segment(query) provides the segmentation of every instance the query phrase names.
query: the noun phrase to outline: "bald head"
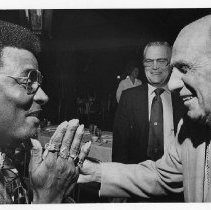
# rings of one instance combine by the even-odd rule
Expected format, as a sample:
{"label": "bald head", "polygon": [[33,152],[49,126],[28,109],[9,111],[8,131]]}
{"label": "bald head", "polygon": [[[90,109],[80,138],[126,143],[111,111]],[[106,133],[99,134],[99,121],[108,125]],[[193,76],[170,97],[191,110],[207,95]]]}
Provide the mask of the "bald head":
{"label": "bald head", "polygon": [[188,109],[188,116],[192,119],[208,123],[211,127],[211,14],[198,20],[188,25],[182,29],[177,38],[173,46],[171,62],[173,69],[171,77],[169,83],[169,87],[171,91],[175,89],[179,90],[180,96],[183,98],[184,104]]}
{"label": "bald head", "polygon": [[173,50],[172,54],[174,55],[177,53],[185,50],[186,54],[196,52],[207,56],[211,54],[211,15],[208,15],[188,25],[182,29],[177,37],[175,42],[173,46]]}

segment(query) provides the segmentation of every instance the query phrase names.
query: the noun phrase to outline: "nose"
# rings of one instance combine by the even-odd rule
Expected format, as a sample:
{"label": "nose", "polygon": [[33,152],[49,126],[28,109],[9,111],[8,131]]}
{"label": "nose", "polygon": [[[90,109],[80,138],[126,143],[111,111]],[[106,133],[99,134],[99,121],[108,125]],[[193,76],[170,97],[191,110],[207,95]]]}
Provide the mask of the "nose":
{"label": "nose", "polygon": [[158,65],[157,67],[157,61],[155,59],[153,62],[153,69],[157,69]]}
{"label": "nose", "polygon": [[34,102],[35,100],[38,104],[43,105],[47,103],[49,99],[48,97],[42,89],[40,86],[34,96]]}
{"label": "nose", "polygon": [[170,91],[173,91],[177,89],[183,89],[181,88],[185,85],[184,84],[181,78],[182,78],[183,74],[178,70],[179,69],[173,68],[171,76],[168,83],[168,87]]}

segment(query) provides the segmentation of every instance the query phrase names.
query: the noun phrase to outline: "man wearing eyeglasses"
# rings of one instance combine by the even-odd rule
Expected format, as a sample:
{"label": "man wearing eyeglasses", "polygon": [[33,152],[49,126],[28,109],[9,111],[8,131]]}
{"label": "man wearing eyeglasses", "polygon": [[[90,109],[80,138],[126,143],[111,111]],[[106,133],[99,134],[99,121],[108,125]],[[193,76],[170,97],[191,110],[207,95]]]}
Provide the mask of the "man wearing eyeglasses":
{"label": "man wearing eyeglasses", "polygon": [[174,43],[171,64],[173,71],[168,86],[171,91],[179,90],[179,94],[188,110],[186,115],[182,118],[178,125],[178,133],[175,139],[160,159],[155,161],[148,160],[138,164],[126,165],[118,163],[102,163],[98,164],[88,161],[85,162],[81,171],[82,175],[79,178],[79,182],[97,181],[101,183],[100,196],[115,196],[129,197],[133,194],[145,198],[165,196],[173,193],[176,198],[179,192],[184,192],[184,200],[187,202],[211,202],[211,157],[210,159],[211,151],[211,79],[211,38],[210,34],[211,30],[211,15],[207,15],[191,23],[183,28],[178,35]]}
{"label": "man wearing eyeglasses", "polygon": [[138,163],[150,159],[155,161],[161,157],[169,144],[174,140],[175,135],[178,122],[182,113],[182,110],[176,111],[173,107],[179,109],[182,107],[176,94],[171,94],[167,86],[167,83],[171,74],[171,69],[169,65],[171,54],[171,46],[166,42],[151,42],[146,45],[143,55],[144,57],[143,64],[145,73],[147,80],[147,84],[143,84],[140,86],[124,91],[119,104],[114,123],[113,137],[112,162],[131,163]]}
{"label": "man wearing eyeglasses", "polygon": [[[41,88],[42,76],[39,70],[38,62],[36,57],[41,52],[40,43],[37,37],[28,30],[22,27],[6,22],[0,21],[0,137],[0,203],[58,203],[62,202],[67,194],[71,191],[74,186],[78,176],[79,167],[85,155],[85,150],[79,154],[80,160],[77,155],[80,151],[79,147],[83,132],[85,126],[79,125],[79,121],[75,119],[68,122],[61,123],[50,140],[45,146],[44,152],[39,142],[33,139],[37,134],[40,121],[39,116],[42,110],[44,104],[48,101],[48,97]],[[28,189],[29,185],[26,184],[22,176],[23,172],[17,162],[16,151],[23,143],[26,149],[31,150],[31,159],[29,165],[29,169],[30,189]],[[30,197],[30,191],[34,194]]]}

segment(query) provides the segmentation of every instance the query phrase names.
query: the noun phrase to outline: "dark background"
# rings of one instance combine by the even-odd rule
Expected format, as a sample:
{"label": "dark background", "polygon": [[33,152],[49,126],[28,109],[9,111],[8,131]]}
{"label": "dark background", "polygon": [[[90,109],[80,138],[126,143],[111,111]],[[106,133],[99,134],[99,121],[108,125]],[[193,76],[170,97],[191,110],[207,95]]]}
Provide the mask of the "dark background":
{"label": "dark background", "polygon": [[[112,96],[114,104],[112,112],[113,116],[117,105],[115,101],[115,94],[119,81],[116,75],[122,75],[125,70],[126,63],[131,59],[138,59],[141,69],[140,79],[144,81],[143,71],[141,65],[143,47],[150,41],[166,41],[172,44],[180,30],[189,23],[199,18],[211,13],[211,9],[204,9],[118,9],[107,9],[86,10],[82,9],[66,10],[52,10],[51,29],[49,33],[39,35],[43,44],[43,51],[40,60],[40,69],[45,77],[43,88],[49,96],[50,100],[46,107],[44,115],[51,122],[56,123],[76,117],[76,96],[95,92],[98,101],[106,100],[109,94]],[[8,21],[26,26],[23,10],[0,10],[0,19]],[[111,129],[113,117],[109,119],[109,126],[104,129]]]}

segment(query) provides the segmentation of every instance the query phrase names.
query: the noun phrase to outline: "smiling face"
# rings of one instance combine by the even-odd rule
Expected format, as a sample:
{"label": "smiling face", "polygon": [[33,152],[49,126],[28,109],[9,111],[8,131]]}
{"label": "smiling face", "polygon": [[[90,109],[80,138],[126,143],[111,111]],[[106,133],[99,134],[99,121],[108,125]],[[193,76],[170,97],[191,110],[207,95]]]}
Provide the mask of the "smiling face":
{"label": "smiling face", "polygon": [[32,53],[28,51],[23,49],[19,49],[11,47],[7,47],[2,50],[0,73],[0,131],[1,139],[5,140],[0,142],[0,146],[9,146],[15,147],[18,142],[25,140],[36,135],[39,124],[39,120],[38,113],[42,110],[41,105],[47,102],[48,98],[41,88],[38,88],[37,93],[29,95],[24,87],[18,84],[17,81],[11,78],[3,75],[7,75],[21,77],[27,77],[29,70],[33,69],[38,70],[38,64],[36,59]]}
{"label": "smiling face", "polygon": [[[171,72],[169,66],[170,59],[171,53],[170,49],[165,46],[151,46],[147,48],[145,55],[144,62],[145,74],[147,79],[150,84],[154,86],[159,87],[165,86],[168,81],[170,73]],[[145,63],[150,61],[154,63],[150,66],[146,66]],[[163,65],[162,62],[166,64]]]}
{"label": "smiling face", "polygon": [[178,89],[181,96],[184,102],[184,104],[188,109],[188,115],[191,119],[200,121],[204,123],[210,123],[211,119],[211,46],[210,33],[208,29],[209,25],[208,24],[204,24],[200,21],[190,25],[182,30],[175,42],[173,48],[171,63],[173,70],[169,83],[169,89],[172,90]]}

